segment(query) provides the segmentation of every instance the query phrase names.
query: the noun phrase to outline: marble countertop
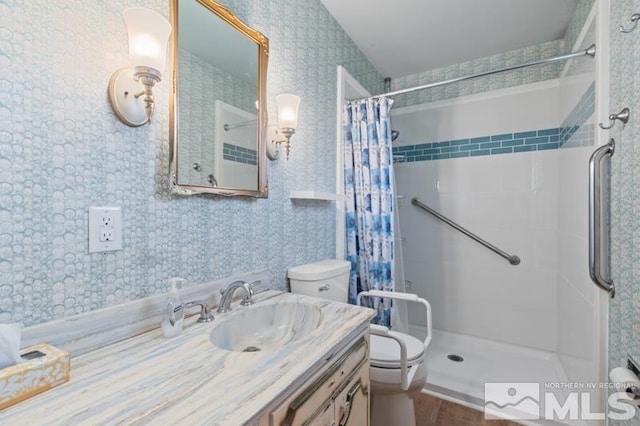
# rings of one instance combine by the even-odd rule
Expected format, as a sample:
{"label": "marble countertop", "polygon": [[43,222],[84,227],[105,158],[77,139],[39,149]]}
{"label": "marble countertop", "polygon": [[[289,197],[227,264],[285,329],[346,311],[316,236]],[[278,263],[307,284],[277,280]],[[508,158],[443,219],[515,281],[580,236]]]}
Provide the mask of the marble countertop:
{"label": "marble countertop", "polygon": [[249,308],[238,307],[228,314],[218,314],[211,324],[196,324],[197,315],[186,319],[183,334],[171,339],[165,339],[160,328],[87,353],[71,359],[71,381],[0,412],[0,423],[22,425],[40,421],[49,425],[62,424],[178,424],[239,425],[254,422],[271,408],[272,403],[298,387],[326,363],[325,359],[332,351],[363,333],[373,314],[373,310],[287,293],[269,291],[257,296],[263,301],[303,301],[317,305],[322,310],[322,319],[318,327],[306,336],[277,351],[247,353],[226,351],[215,347],[209,340],[211,329],[236,311]]}

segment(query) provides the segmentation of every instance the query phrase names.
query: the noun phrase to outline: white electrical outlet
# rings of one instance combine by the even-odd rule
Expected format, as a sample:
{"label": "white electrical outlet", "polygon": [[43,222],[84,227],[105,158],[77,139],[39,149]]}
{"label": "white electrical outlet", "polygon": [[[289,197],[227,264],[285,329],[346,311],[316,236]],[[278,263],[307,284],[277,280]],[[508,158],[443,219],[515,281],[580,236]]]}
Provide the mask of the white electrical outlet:
{"label": "white electrical outlet", "polygon": [[89,253],[122,250],[122,212],[120,207],[89,207]]}

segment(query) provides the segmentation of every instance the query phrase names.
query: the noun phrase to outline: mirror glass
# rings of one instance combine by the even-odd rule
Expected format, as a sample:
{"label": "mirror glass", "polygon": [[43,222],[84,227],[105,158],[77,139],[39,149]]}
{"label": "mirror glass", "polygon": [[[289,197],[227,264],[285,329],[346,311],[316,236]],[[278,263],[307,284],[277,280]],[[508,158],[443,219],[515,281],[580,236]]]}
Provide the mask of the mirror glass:
{"label": "mirror glass", "polygon": [[266,124],[266,71],[268,51],[268,42],[266,38],[237,19],[230,10],[211,0],[172,0],[172,17],[173,29],[172,57],[175,76],[171,107],[171,166],[173,191],[182,194],[212,193],[223,195],[242,195],[265,197],[267,192],[264,140]]}

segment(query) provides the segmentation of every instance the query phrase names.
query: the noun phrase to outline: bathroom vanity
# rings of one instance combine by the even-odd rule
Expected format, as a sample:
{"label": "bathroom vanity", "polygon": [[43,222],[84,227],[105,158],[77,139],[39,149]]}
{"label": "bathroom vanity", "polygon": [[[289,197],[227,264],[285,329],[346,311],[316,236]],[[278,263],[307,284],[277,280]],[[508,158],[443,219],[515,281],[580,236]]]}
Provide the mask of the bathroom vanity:
{"label": "bathroom vanity", "polygon": [[[368,324],[374,313],[369,309],[287,293],[269,291],[256,296],[256,303],[248,308],[233,305],[233,312],[218,315],[211,324],[197,324],[195,316],[186,319],[183,334],[166,340],[159,328],[72,358],[71,381],[0,412],[0,421],[3,425],[28,423],[38,419],[46,419],[47,424],[187,424],[232,425],[330,424],[367,425],[369,415]],[[309,316],[316,326],[280,333],[258,352],[242,352],[243,340],[238,338],[244,319],[256,318],[268,325],[268,314],[276,325],[281,321],[304,322]],[[243,330],[250,342],[252,337],[252,326]],[[296,305],[307,308],[290,311]]]}
{"label": "bathroom vanity", "polygon": [[289,398],[269,413],[261,418],[260,425],[295,425],[299,424],[338,425],[355,425],[360,426],[369,424],[369,374],[368,341],[367,336],[363,336],[352,345],[351,344],[334,363],[320,371]]}

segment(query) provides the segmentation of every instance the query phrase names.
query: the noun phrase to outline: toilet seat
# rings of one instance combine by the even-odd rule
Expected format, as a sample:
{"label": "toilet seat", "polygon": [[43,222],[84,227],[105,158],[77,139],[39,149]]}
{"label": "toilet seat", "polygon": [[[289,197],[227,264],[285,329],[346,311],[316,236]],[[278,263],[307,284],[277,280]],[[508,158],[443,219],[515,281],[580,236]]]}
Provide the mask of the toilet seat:
{"label": "toilet seat", "polygon": [[[372,334],[370,337],[370,377],[373,385],[379,391],[383,393],[396,393],[402,381],[400,346],[395,340],[382,336]],[[426,365],[425,361],[426,355],[425,347],[423,342],[412,336],[402,333],[396,332],[395,336],[401,339],[405,345],[407,350],[407,364],[409,379],[409,388],[417,388],[421,389],[426,381]]]}
{"label": "toilet seat", "polygon": [[[376,367],[382,368],[397,369],[401,369],[401,363],[400,346],[395,340],[381,336],[372,334],[370,337],[370,365]],[[407,352],[407,366],[410,367],[420,364],[424,359],[425,349],[424,342],[404,333],[395,334],[403,341],[406,346]]]}

